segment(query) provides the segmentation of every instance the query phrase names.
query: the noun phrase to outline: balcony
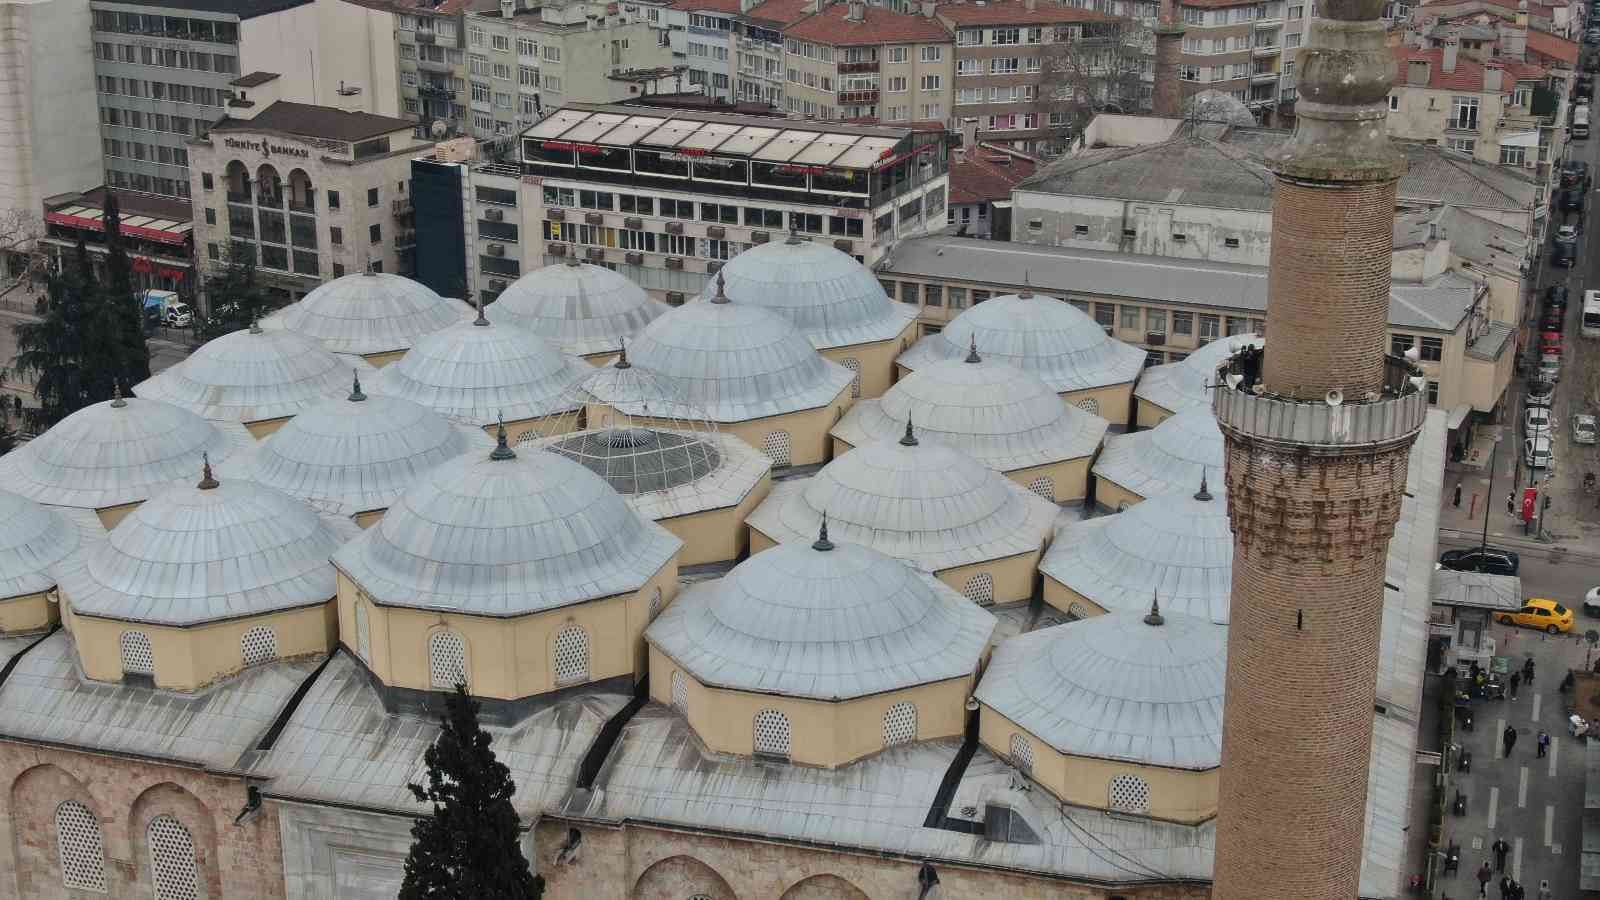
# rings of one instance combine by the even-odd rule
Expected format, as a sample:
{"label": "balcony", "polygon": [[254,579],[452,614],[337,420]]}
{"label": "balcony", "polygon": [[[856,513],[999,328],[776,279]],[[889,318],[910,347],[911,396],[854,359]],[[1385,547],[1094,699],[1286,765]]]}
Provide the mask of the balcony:
{"label": "balcony", "polygon": [[420,70],[447,74],[453,71],[453,67],[447,60],[430,60],[419,56],[416,62]]}
{"label": "balcony", "polygon": [[874,73],[879,71],[879,61],[866,61],[864,62],[842,62],[838,63],[837,68],[840,74]]}
{"label": "balcony", "polygon": [[1251,82],[1258,84],[1262,84],[1276,80],[1279,76],[1279,72],[1271,70],[1253,72],[1251,76]]}
{"label": "balcony", "polygon": [[838,93],[838,104],[847,106],[852,105],[877,104],[879,97],[879,90],[868,90],[842,91]]}
{"label": "balcony", "polygon": [[430,84],[422,84],[417,87],[418,96],[444,100],[454,101],[457,96],[457,92],[446,87]]}
{"label": "balcony", "polygon": [[436,43],[436,35],[434,31],[430,30],[419,30],[415,32],[414,40],[418,44],[427,44],[431,45]]}
{"label": "balcony", "polygon": [[1259,57],[1275,55],[1281,53],[1282,49],[1282,45],[1278,43],[1272,44],[1252,46],[1252,52],[1254,56]]}
{"label": "balcony", "polygon": [[393,238],[393,243],[396,250],[401,250],[408,249],[415,246],[416,242],[416,233],[413,231],[403,231],[395,234]]}

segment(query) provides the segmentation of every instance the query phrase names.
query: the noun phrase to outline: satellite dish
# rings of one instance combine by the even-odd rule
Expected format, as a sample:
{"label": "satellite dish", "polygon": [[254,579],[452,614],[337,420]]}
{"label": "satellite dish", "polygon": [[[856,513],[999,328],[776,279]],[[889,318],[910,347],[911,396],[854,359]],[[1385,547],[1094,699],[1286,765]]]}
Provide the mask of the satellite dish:
{"label": "satellite dish", "polygon": [[1344,398],[1342,392],[1337,389],[1331,389],[1326,394],[1324,399],[1326,404],[1331,407],[1338,407],[1342,405]]}
{"label": "satellite dish", "polygon": [[[965,709],[968,711],[977,711],[979,708],[979,703],[974,696],[969,695],[965,702]],[[1595,632],[1591,632],[1592,635]]]}
{"label": "satellite dish", "polygon": [[1426,379],[1420,376],[1415,376],[1409,379],[1410,384],[1416,391],[1421,392],[1425,390],[1427,385]]}
{"label": "satellite dish", "polygon": [[1230,388],[1237,389],[1243,380],[1243,376],[1238,373],[1230,373],[1225,376],[1225,380]]}
{"label": "satellite dish", "polygon": [[1420,361],[1420,348],[1414,344],[1406,349],[1403,354],[1405,359],[1414,363]]}
{"label": "satellite dish", "polygon": [[429,130],[432,137],[437,140],[444,138],[448,131],[448,126],[443,120],[435,119],[431,124]]}

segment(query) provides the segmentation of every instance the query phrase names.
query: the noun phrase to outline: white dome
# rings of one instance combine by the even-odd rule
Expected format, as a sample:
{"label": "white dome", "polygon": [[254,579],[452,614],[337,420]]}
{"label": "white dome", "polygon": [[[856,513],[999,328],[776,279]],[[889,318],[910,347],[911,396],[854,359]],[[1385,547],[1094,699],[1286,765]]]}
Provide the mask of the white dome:
{"label": "white dome", "polygon": [[[656,414],[678,416],[702,414],[714,422],[740,422],[820,407],[833,402],[855,377],[849,370],[820,356],[805,337],[788,320],[752,304],[736,302],[695,302],[672,310],[652,322],[627,346],[631,364],[646,368],[668,383],[689,409],[655,409]],[[630,415],[646,415],[633,398],[602,395],[603,383],[590,387],[598,399]]]}
{"label": "white dome", "polygon": [[1153,596],[1160,596],[1163,609],[1225,625],[1229,620],[1233,543],[1225,496],[1220,485],[1202,501],[1197,492],[1164,494],[1135,505],[1120,513],[1064,525],[1039,564],[1042,573],[1110,612],[1140,612],[1148,610]]}
{"label": "white dome", "polygon": [[898,437],[908,417],[915,422],[919,439],[955,448],[1001,473],[1093,455],[1109,427],[1107,421],[1063,401],[1061,397],[1036,377],[1007,364],[969,357],[964,359],[935,362],[898,381],[880,399],[857,401],[829,434],[857,446]]}
{"label": "white dome", "polygon": [[1137,398],[1174,413],[1198,406],[1209,409],[1212,403],[1210,386],[1218,381],[1217,368],[1225,358],[1247,346],[1259,348],[1264,346],[1264,339],[1251,333],[1212,341],[1180,361],[1148,368],[1140,378],[1134,394]]}
{"label": "white dome", "polygon": [[1227,628],[1192,617],[1162,612],[1162,624],[1148,624],[1143,613],[1115,613],[1051,627],[1009,639],[997,648],[975,694],[979,701],[1064,754],[1194,770],[1213,769],[1220,766]]}
{"label": "white dome", "polygon": [[998,296],[966,310],[945,326],[942,332],[924,337],[898,358],[897,363],[912,371],[940,360],[965,358],[974,339],[983,358],[1006,363],[1034,374],[1059,393],[1134,382],[1144,366],[1145,352],[1108,336],[1103,328],[1078,309],[1057,298],[1031,294]]}
{"label": "white dome", "polygon": [[421,283],[392,274],[368,273],[342,276],[317,287],[299,301],[276,312],[262,321],[262,327],[288,329],[319,341],[330,351],[360,355],[400,351],[411,347],[421,336],[437,331],[470,314],[470,310],[458,302],[443,298]]}
{"label": "white dome", "polygon": [[178,405],[206,418],[248,423],[292,416],[307,407],[347,392],[353,368],[366,373],[372,368],[362,360],[338,356],[310,338],[285,330],[246,329],[228,334],[204,344],[186,359],[138,384],[133,390],[137,396]]}
{"label": "white dome", "polygon": [[933,443],[885,441],[853,449],[831,462],[812,477],[777,483],[765,501],[747,518],[750,525],[779,543],[808,540],[817,533],[824,511],[836,539],[856,543],[910,562],[929,572],[1040,550],[1048,537],[1058,508],[962,453]]}
{"label": "white dome", "polygon": [[638,590],[675,555],[681,542],[633,511],[600,477],[565,457],[524,447],[511,454],[468,453],[429,471],[391,505],[382,520],[338,552],[334,562],[378,604],[496,616],[521,615]]}
{"label": "white dome", "polygon": [[1094,477],[1108,480],[1145,498],[1186,491],[1192,493],[1198,488],[1202,475],[1213,485],[1224,485],[1225,446],[1221,431],[1208,407],[1195,407],[1167,418],[1153,429],[1108,437],[1103,450],[1093,469]]}
{"label": "white dome", "polygon": [[902,562],[863,547],[818,541],[787,544],[753,556],[735,567],[722,579],[690,586],[647,630],[647,639],[703,683],[726,688],[822,700],[847,699],[973,675],[996,624],[995,617],[930,576],[915,571]]}
{"label": "white dome", "polygon": [[[759,244],[736,255],[718,273],[725,281],[727,295],[736,302],[759,306],[788,319],[820,349],[841,347],[895,339],[916,319],[916,307],[892,302],[870,270],[850,256],[823,242],[796,239]],[[708,302],[717,292],[716,278],[711,279],[699,297]]]}
{"label": "white dome", "polygon": [[215,463],[254,443],[241,425],[210,422],[183,408],[138,397],[96,403],[66,417],[40,436],[0,458],[0,485],[48,505],[101,509],[146,500],[157,487],[193,478],[204,453]]}
{"label": "white dome", "polygon": [[105,540],[79,552],[72,565],[63,567],[61,587],[76,614],[147,623],[183,626],[323,604],[336,596],[335,573],[329,559],[346,537],[304,503],[265,486],[242,480],[230,480],[212,488],[178,487],[161,492],[121,521]]}
{"label": "white dome", "polygon": [[76,550],[81,539],[78,528],[59,512],[8,491],[0,490],[0,600],[44,592],[58,583],[53,567]]}
{"label": "white dome", "polygon": [[478,427],[452,424],[430,409],[401,398],[362,394],[358,402],[348,398],[328,400],[297,415],[248,454],[223,467],[221,471],[265,484],[332,514],[349,515],[387,508],[404,490],[431,469],[470,450],[488,451],[494,441]]}
{"label": "white dome", "polygon": [[607,268],[571,260],[527,273],[508,286],[489,308],[502,320],[519,325],[558,346],[565,353],[585,356],[618,351],[621,339],[630,338],[672,307],[650,298],[645,291],[621,275]]}
{"label": "white dome", "polygon": [[593,367],[574,356],[567,355],[534,334],[515,325],[493,324],[481,317],[476,321],[463,321],[421,338],[403,357],[383,369],[371,385],[372,393],[403,397],[466,424],[489,425],[501,417],[508,421],[521,421],[572,411],[579,405],[570,398],[573,386],[593,371]]}

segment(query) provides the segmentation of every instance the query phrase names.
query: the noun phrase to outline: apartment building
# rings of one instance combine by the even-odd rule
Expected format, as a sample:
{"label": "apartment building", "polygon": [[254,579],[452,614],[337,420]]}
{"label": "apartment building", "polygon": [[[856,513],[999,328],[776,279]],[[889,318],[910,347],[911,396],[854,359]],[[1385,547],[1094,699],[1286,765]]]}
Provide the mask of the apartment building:
{"label": "apartment building", "polygon": [[419,122],[429,134],[435,131],[435,123],[443,123],[437,130],[449,134],[461,134],[467,130],[466,99],[467,95],[464,12],[470,0],[444,0],[432,6],[428,0],[401,0],[397,5],[395,38],[397,53],[402,114]]}
{"label": "apartment building", "polygon": [[[132,192],[114,191],[120,214],[122,244],[129,257],[133,285],[136,290],[152,289],[169,290],[191,299],[198,287],[194,274],[192,207],[188,201]],[[105,277],[105,264],[109,252],[105,242],[104,216],[111,190],[101,187],[87,191],[65,193],[51,197],[43,206],[44,232],[39,240],[53,270],[60,271],[75,255],[80,242],[88,251],[91,266],[97,278]]]}
{"label": "apartment building", "polygon": [[664,10],[667,37],[674,62],[688,66],[688,83],[699,87],[706,96],[730,102],[739,94],[735,74],[739,61],[736,43],[741,7],[740,0],[676,0]]}
{"label": "apartment building", "polygon": [[[1284,0],[1180,0],[1182,18],[1186,26],[1180,68],[1180,78],[1201,88],[1221,91],[1243,102],[1261,118],[1269,118],[1279,103],[1279,80],[1283,73],[1286,16],[1288,12]],[[1299,6],[1293,12],[1303,15],[1306,8]]]}
{"label": "apartment building", "polygon": [[792,113],[824,119],[875,119],[887,125],[917,121],[945,122],[951,114],[955,64],[952,34],[934,18],[934,4],[924,4],[924,14],[915,15],[869,6],[862,0],[830,4],[784,29],[785,108]]}

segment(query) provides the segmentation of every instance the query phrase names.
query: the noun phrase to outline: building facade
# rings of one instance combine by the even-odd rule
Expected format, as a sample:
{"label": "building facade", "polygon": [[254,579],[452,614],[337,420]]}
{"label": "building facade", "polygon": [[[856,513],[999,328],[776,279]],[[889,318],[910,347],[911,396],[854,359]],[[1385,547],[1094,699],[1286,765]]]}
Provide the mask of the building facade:
{"label": "building facade", "polygon": [[1284,72],[1286,17],[1303,18],[1306,5],[1289,6],[1279,0],[1258,3],[1253,0],[1201,0],[1197,2],[1180,2],[1181,15],[1186,28],[1180,72],[1182,79],[1230,95],[1263,116],[1279,104],[1280,79]]}
{"label": "building facade", "polygon": [[953,36],[930,15],[913,15],[867,5],[866,0],[847,0],[828,6],[784,29],[785,107],[790,113],[822,119],[873,119],[892,126],[913,121],[944,122],[951,113],[954,70]]}
{"label": "building facade", "polygon": [[[7,2],[0,5],[0,144],[9,149],[0,159],[0,216],[34,217],[45,198],[91,187],[102,180],[99,148],[83,138],[95,132],[94,67],[87,7],[59,0],[48,2]],[[0,275],[9,273],[9,260],[0,258]]]}
{"label": "building facade", "polygon": [[443,123],[444,134],[462,134],[467,128],[466,100],[467,94],[463,17],[464,0],[448,0],[435,6],[422,2],[397,10],[395,34],[401,114],[415,119],[431,135],[434,131],[434,123]]}
{"label": "building facade", "polygon": [[[137,290],[154,289],[173,291],[191,300],[200,286],[195,276],[192,209],[188,202],[129,192],[117,192],[122,239],[130,259],[134,286]],[[106,251],[103,219],[108,189],[100,188],[91,191],[58,195],[43,206],[45,228],[41,241],[56,271],[73,256],[80,239],[88,250],[97,277],[102,277]]]}

